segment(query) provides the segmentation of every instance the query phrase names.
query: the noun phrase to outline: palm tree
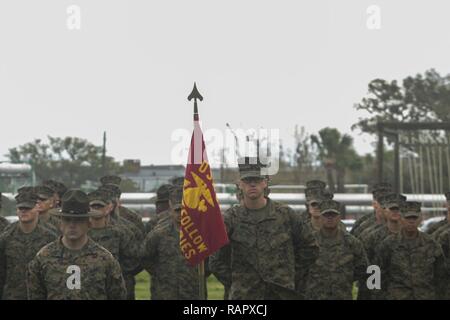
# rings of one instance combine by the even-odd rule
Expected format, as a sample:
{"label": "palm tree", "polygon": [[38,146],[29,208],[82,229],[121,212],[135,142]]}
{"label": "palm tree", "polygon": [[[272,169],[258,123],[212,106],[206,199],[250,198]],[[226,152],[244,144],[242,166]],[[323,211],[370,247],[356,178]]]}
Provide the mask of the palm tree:
{"label": "palm tree", "polygon": [[319,136],[311,135],[312,144],[316,145],[319,152],[319,158],[326,171],[328,185],[331,192],[335,192],[335,183],[334,172],[336,176],[337,188],[337,193],[344,193],[345,191],[344,187],[346,170],[349,169],[353,170],[361,167],[362,163],[360,158],[353,147],[353,138],[346,134],[341,134],[337,129],[327,127],[319,131]]}

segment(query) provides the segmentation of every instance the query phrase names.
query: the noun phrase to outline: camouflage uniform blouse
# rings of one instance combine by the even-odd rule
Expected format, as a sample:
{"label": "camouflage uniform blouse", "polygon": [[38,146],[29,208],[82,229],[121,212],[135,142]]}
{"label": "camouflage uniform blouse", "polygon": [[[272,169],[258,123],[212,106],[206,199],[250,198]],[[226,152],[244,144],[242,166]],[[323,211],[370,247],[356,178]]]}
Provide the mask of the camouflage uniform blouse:
{"label": "camouflage uniform blouse", "polygon": [[[59,239],[43,247],[29,265],[27,278],[28,296],[30,300],[117,300],[126,298],[126,290],[120,266],[117,260],[113,257],[109,251],[97,244],[93,240],[89,239],[87,244],[80,250],[69,250],[64,246],[59,237]],[[74,276],[79,275],[79,282]]]}

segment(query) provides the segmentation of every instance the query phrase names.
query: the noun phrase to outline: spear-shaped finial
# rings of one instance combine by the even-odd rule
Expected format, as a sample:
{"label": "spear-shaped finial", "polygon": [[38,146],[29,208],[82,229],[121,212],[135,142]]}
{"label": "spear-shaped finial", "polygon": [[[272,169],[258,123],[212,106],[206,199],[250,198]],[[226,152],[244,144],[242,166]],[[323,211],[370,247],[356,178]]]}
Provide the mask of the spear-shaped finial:
{"label": "spear-shaped finial", "polygon": [[192,91],[188,97],[188,99],[190,102],[193,98],[194,100],[194,121],[198,121],[199,120],[197,103],[197,99],[201,100],[202,102],[203,98],[199,92],[196,86],[196,84],[194,81],[194,86]]}

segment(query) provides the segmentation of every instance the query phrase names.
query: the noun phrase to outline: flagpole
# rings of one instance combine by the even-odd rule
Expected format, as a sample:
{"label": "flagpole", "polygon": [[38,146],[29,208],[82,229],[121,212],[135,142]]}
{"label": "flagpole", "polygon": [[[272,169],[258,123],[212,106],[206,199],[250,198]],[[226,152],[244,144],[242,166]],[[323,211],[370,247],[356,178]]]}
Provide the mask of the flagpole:
{"label": "flagpole", "polygon": [[204,259],[198,266],[199,284],[199,299],[202,300],[206,300],[206,281],[205,276]]}
{"label": "flagpole", "polygon": [[[199,289],[199,299],[202,300],[206,300],[206,285],[204,260],[198,265]],[[198,98],[201,102],[203,99],[196,86],[196,84],[194,81],[194,86],[192,91],[190,95],[189,94],[188,99],[190,102],[193,98],[194,100],[194,108],[193,117],[194,121],[198,121],[199,119],[197,101]]]}

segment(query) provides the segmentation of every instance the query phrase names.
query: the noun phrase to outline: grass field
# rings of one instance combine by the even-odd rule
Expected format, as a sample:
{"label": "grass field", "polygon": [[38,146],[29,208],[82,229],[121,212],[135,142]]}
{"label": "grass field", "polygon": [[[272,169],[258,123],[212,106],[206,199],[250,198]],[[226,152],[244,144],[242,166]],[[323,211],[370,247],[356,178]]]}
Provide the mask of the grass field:
{"label": "grass field", "polygon": [[[136,276],[136,281],[135,294],[137,300],[150,300],[150,278],[149,274],[145,271],[143,271]],[[208,300],[222,300],[224,292],[223,285],[213,276],[209,276],[207,285],[208,291]]]}
{"label": "grass field", "polygon": [[[136,281],[135,294],[137,300],[150,300],[150,278],[149,274],[145,271],[143,271],[136,276]],[[223,300],[224,289],[222,284],[212,275],[208,279],[207,287],[208,289],[208,300]],[[353,291],[353,297],[355,300],[357,293],[358,289],[354,284]]]}

